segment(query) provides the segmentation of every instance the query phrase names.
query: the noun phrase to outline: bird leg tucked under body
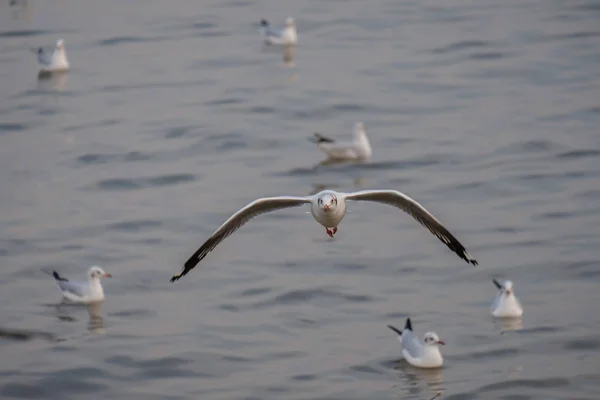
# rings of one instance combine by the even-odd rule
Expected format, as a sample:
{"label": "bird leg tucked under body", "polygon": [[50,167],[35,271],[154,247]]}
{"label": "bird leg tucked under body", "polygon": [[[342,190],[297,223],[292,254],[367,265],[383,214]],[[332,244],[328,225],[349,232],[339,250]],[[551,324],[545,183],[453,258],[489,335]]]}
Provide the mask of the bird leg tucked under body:
{"label": "bird leg tucked under body", "polygon": [[334,236],[337,232],[338,228],[336,227],[334,227],[333,230],[329,230],[329,228],[326,228],[326,231],[329,236],[333,238]]}

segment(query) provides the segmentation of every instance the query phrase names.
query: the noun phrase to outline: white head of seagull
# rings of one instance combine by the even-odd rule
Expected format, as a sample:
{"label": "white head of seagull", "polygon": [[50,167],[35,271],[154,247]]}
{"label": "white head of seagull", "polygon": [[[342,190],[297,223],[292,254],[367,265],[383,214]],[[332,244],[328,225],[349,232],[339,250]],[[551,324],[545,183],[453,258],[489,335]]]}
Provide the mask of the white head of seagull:
{"label": "white head of seagull", "polygon": [[523,309],[519,301],[514,292],[513,285],[513,281],[507,280],[502,284],[495,279],[493,279],[493,283],[498,288],[498,292],[493,301],[491,307],[491,312],[494,317],[503,318],[508,318],[521,317],[523,314]]}
{"label": "white head of seagull", "polygon": [[333,212],[337,206],[337,198],[334,193],[325,191],[322,194],[318,199],[317,202],[319,207],[323,212],[327,212],[331,210]]}
{"label": "white head of seagull", "polygon": [[387,326],[396,333],[402,345],[402,354],[405,359],[410,365],[421,368],[437,368],[443,366],[443,357],[439,348],[440,345],[445,345],[444,341],[440,340],[439,336],[434,332],[425,332],[422,342],[414,333],[410,318],[407,318],[404,329],[402,331],[390,325]]}
{"label": "white head of seagull", "polygon": [[479,264],[468,252],[465,248],[433,215],[417,202],[408,196],[398,191],[392,190],[367,190],[350,193],[337,192],[332,190],[325,190],[311,196],[286,196],[263,198],[255,200],[239,210],[223,223],[185,263],[181,272],[170,279],[172,283],[186,274],[205,258],[208,253],[215,249],[217,245],[253,218],[261,214],[285,208],[297,207],[306,204],[310,204],[312,214],[315,220],[325,228],[328,235],[333,238],[338,230],[338,226],[346,214],[346,201],[369,201],[387,204],[395,207],[409,214],[425,227],[463,260],[473,265]]}
{"label": "white head of seagull", "polygon": [[97,266],[93,266],[89,268],[88,272],[88,276],[90,281],[99,281],[101,278],[106,277],[111,277],[112,275],[105,272],[101,267]]}

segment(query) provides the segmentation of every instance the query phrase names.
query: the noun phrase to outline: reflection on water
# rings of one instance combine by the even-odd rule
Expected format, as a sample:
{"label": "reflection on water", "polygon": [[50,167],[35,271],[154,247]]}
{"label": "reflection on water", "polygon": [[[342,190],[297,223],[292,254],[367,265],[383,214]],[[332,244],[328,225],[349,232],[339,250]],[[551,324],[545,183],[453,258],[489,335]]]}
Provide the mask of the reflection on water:
{"label": "reflection on water", "polygon": [[444,391],[443,368],[427,369],[421,369],[413,367],[406,363],[405,359],[399,359],[394,369],[400,371],[398,376],[401,381],[397,386],[401,388],[405,392],[402,394],[417,395],[425,394],[427,398],[434,398],[442,395]]}
{"label": "reflection on water", "polygon": [[75,315],[80,312],[83,307],[88,311],[88,322],[87,327],[90,332],[95,333],[105,333],[105,324],[104,319],[101,314],[104,302],[98,302],[87,305],[83,305],[65,302],[62,302],[55,306],[56,312],[56,316],[60,321],[72,323],[78,321],[78,319]]}
{"label": "reflection on water", "polygon": [[27,0],[9,0],[8,3],[11,9],[11,16],[13,20],[30,20],[30,8]]}
{"label": "reflection on water", "polygon": [[285,48],[283,54],[283,60],[284,64],[291,67],[295,65],[294,62],[295,56],[296,46],[285,46]]}
{"label": "reflection on water", "polygon": [[500,330],[502,334],[508,331],[514,331],[519,330],[523,328],[522,318],[494,318],[494,324],[495,328]]}
{"label": "reflection on water", "polygon": [[343,164],[361,164],[365,163],[365,161],[359,160],[347,160],[336,158],[327,158],[315,165],[315,168],[322,166],[345,165]]}
{"label": "reflection on water", "polygon": [[105,333],[105,328],[104,319],[101,314],[103,302],[97,302],[99,303],[94,303],[87,306],[89,316],[88,329],[91,332],[98,334]]}
{"label": "reflection on water", "polygon": [[68,73],[65,71],[57,72],[39,71],[36,89],[42,91],[64,91],[68,78]]}

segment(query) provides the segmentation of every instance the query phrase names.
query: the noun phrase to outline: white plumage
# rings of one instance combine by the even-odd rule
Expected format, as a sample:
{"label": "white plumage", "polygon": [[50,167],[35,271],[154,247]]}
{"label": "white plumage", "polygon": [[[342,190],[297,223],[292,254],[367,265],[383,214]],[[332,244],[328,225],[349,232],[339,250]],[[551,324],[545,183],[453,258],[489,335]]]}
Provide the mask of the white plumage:
{"label": "white plumage", "polygon": [[211,251],[221,242],[249,221],[255,216],[280,209],[300,206],[306,204],[310,204],[313,217],[320,224],[325,227],[328,235],[333,237],[337,231],[337,227],[346,214],[346,201],[359,200],[383,203],[391,205],[404,211],[414,218],[445,244],[462,259],[474,265],[479,264],[467,251],[463,245],[428,211],[417,202],[403,193],[393,190],[368,190],[351,193],[343,193],[330,190],[324,190],[314,195],[303,197],[284,196],[258,199],[250,203],[235,213],[217,229],[205,243],[189,258],[181,272],[171,278],[171,283],[185,275],[199,263]]}
{"label": "white plumage", "polygon": [[55,281],[65,300],[76,303],[85,304],[99,302],[104,300],[104,293],[100,279],[104,277],[111,277],[111,274],[106,273],[103,269],[97,266],[91,266],[88,271],[88,280],[85,282],[72,281],[59,275],[56,271],[52,271],[51,275],[54,277]]}
{"label": "white plumage", "polygon": [[40,47],[37,51],[38,62],[41,64],[41,72],[64,72],[68,70],[70,66],[66,53],[64,39],[58,39],[54,48],[50,49],[45,49]]}
{"label": "white plumage", "polygon": [[317,144],[319,149],[325,153],[331,160],[350,161],[364,161],[370,159],[372,154],[372,150],[363,122],[357,122],[354,127],[353,140],[344,142],[338,142],[333,139],[324,136],[318,133],[315,133],[312,139]]}

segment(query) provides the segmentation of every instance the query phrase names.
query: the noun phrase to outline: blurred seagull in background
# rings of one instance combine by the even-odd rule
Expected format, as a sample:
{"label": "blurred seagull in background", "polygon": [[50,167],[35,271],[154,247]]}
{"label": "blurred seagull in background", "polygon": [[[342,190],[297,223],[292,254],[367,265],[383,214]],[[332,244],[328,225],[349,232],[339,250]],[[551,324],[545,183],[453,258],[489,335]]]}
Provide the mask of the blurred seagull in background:
{"label": "blurred seagull in background", "polygon": [[361,122],[356,122],[354,129],[354,138],[352,142],[337,142],[333,139],[324,136],[316,132],[310,140],[317,144],[319,149],[323,151],[332,160],[355,161],[364,161],[370,159],[372,153],[372,149],[368,138],[366,132],[364,124]]}
{"label": "blurred seagull in background", "polygon": [[493,301],[491,307],[491,312],[494,317],[503,318],[508,318],[521,317],[523,314],[523,309],[518,299],[514,293],[512,280],[507,280],[502,284],[495,279],[492,281],[499,291]]}
{"label": "blurred seagull in background", "polygon": [[298,41],[298,37],[294,18],[288,17],[285,21],[285,27],[280,31],[271,30],[269,22],[265,19],[262,19],[260,23],[261,27],[261,33],[263,34],[265,43],[269,45],[296,45]]}
{"label": "blurred seagull in background", "polygon": [[64,72],[69,69],[70,65],[66,55],[65,44],[63,39],[57,39],[56,46],[52,49],[45,49],[41,47],[36,50],[38,61],[42,65],[41,72],[51,73],[52,72]]}

